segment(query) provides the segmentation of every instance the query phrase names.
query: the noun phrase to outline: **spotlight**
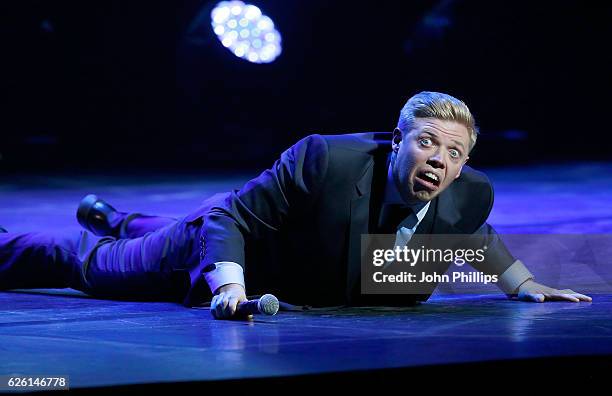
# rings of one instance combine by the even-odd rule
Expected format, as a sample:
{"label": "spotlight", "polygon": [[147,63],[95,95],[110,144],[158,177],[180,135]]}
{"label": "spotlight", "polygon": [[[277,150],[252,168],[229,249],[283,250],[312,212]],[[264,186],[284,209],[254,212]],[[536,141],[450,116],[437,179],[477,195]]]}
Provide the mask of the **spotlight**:
{"label": "spotlight", "polygon": [[256,5],[246,4],[241,1],[222,1],[215,6],[211,13],[211,22],[213,30],[221,43],[225,47],[238,57],[254,63],[269,63],[275,60],[282,52],[280,33],[275,29],[273,21],[267,16],[262,14],[261,10]]}

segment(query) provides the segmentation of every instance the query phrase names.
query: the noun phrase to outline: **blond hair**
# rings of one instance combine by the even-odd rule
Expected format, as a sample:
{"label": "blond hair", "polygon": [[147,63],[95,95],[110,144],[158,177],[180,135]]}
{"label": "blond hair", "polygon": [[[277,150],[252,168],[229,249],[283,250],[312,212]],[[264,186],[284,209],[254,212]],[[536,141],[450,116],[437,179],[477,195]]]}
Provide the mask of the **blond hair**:
{"label": "blond hair", "polygon": [[404,133],[410,132],[415,118],[434,118],[442,120],[458,122],[466,127],[469,133],[470,141],[469,151],[475,146],[479,131],[475,124],[475,120],[466,104],[462,101],[450,95],[436,92],[423,91],[415,95],[408,100],[401,111],[397,127]]}

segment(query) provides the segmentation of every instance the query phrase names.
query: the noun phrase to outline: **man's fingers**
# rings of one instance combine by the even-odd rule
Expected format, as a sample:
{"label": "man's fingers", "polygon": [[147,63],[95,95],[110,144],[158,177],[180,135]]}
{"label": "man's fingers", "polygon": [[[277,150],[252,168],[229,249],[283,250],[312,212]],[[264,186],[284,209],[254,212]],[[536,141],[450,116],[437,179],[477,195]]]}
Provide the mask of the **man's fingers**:
{"label": "man's fingers", "polygon": [[591,302],[592,302],[592,298],[589,296],[578,293],[573,293],[573,296],[577,297],[580,301]]}
{"label": "man's fingers", "polygon": [[570,289],[561,290],[562,293],[571,295],[581,301],[591,302],[592,300],[592,298],[586,295],[579,293],[576,292]]}
{"label": "man's fingers", "polygon": [[215,319],[219,319],[216,314],[217,298],[218,296],[215,295],[211,301],[210,311],[212,315]]}
{"label": "man's fingers", "polygon": [[228,317],[226,310],[229,301],[229,297],[225,293],[221,293],[221,294],[214,296],[211,302],[211,312],[213,316],[217,319],[222,319]]}
{"label": "man's fingers", "polygon": [[575,293],[558,293],[552,294],[549,296],[547,296],[549,299],[558,301],[562,301],[581,302],[579,301],[591,302],[592,298],[588,296],[578,293],[573,292]]}
{"label": "man's fingers", "polygon": [[229,300],[227,307],[227,311],[230,316],[233,316],[236,312],[237,306],[239,302],[239,298],[237,297],[231,297]]}
{"label": "man's fingers", "polygon": [[567,301],[578,302],[578,300],[570,296],[570,295],[566,293],[562,293],[559,291],[555,291],[557,292],[551,292],[543,293],[544,299],[547,301]]}
{"label": "man's fingers", "polygon": [[592,298],[583,294],[577,293],[570,289],[559,290],[546,287],[534,290],[525,290],[518,295],[519,300],[535,302],[554,301],[560,301],[581,302],[579,301],[591,302]]}
{"label": "man's fingers", "polygon": [[519,294],[519,299],[521,299],[525,301],[528,301],[540,303],[545,301],[545,297],[543,294],[537,293],[525,293],[523,294]]}
{"label": "man's fingers", "polygon": [[210,309],[211,313],[215,319],[229,319],[235,317],[238,305],[241,302],[248,301],[243,293],[227,292],[222,292],[212,297]]}
{"label": "man's fingers", "polygon": [[220,294],[218,297],[217,295],[216,303],[214,309],[215,316],[217,319],[221,319],[224,318],[222,306],[222,297]]}
{"label": "man's fingers", "polygon": [[229,316],[227,308],[229,303],[229,298],[230,297],[225,294],[221,294],[220,297],[220,301],[217,306],[217,311],[220,315],[220,316],[225,318]]}
{"label": "man's fingers", "polygon": [[556,297],[561,299],[573,302],[579,302],[580,300],[576,297],[571,294],[558,294],[560,295],[556,295]]}

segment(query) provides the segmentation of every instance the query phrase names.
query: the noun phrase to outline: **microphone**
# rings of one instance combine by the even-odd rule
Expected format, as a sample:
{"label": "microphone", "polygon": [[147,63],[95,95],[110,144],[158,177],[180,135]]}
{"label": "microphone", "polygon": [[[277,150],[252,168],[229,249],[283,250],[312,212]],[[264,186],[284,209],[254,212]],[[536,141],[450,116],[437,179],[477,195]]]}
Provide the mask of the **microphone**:
{"label": "microphone", "polygon": [[236,312],[236,315],[242,316],[246,316],[252,314],[257,314],[274,315],[278,312],[279,308],[279,300],[274,296],[270,294],[266,294],[257,299],[252,300],[238,304]]}

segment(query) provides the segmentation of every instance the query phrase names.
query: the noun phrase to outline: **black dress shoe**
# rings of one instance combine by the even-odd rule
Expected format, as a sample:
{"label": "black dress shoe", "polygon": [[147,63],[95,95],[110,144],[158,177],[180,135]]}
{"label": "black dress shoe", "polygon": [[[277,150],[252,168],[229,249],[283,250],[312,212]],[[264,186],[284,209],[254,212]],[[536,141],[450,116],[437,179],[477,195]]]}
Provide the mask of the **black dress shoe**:
{"label": "black dress shoe", "polygon": [[77,219],[80,225],[86,229],[99,236],[119,236],[121,224],[124,214],[118,211],[106,202],[98,198],[96,195],[90,194],[83,198],[80,203],[77,212]]}

